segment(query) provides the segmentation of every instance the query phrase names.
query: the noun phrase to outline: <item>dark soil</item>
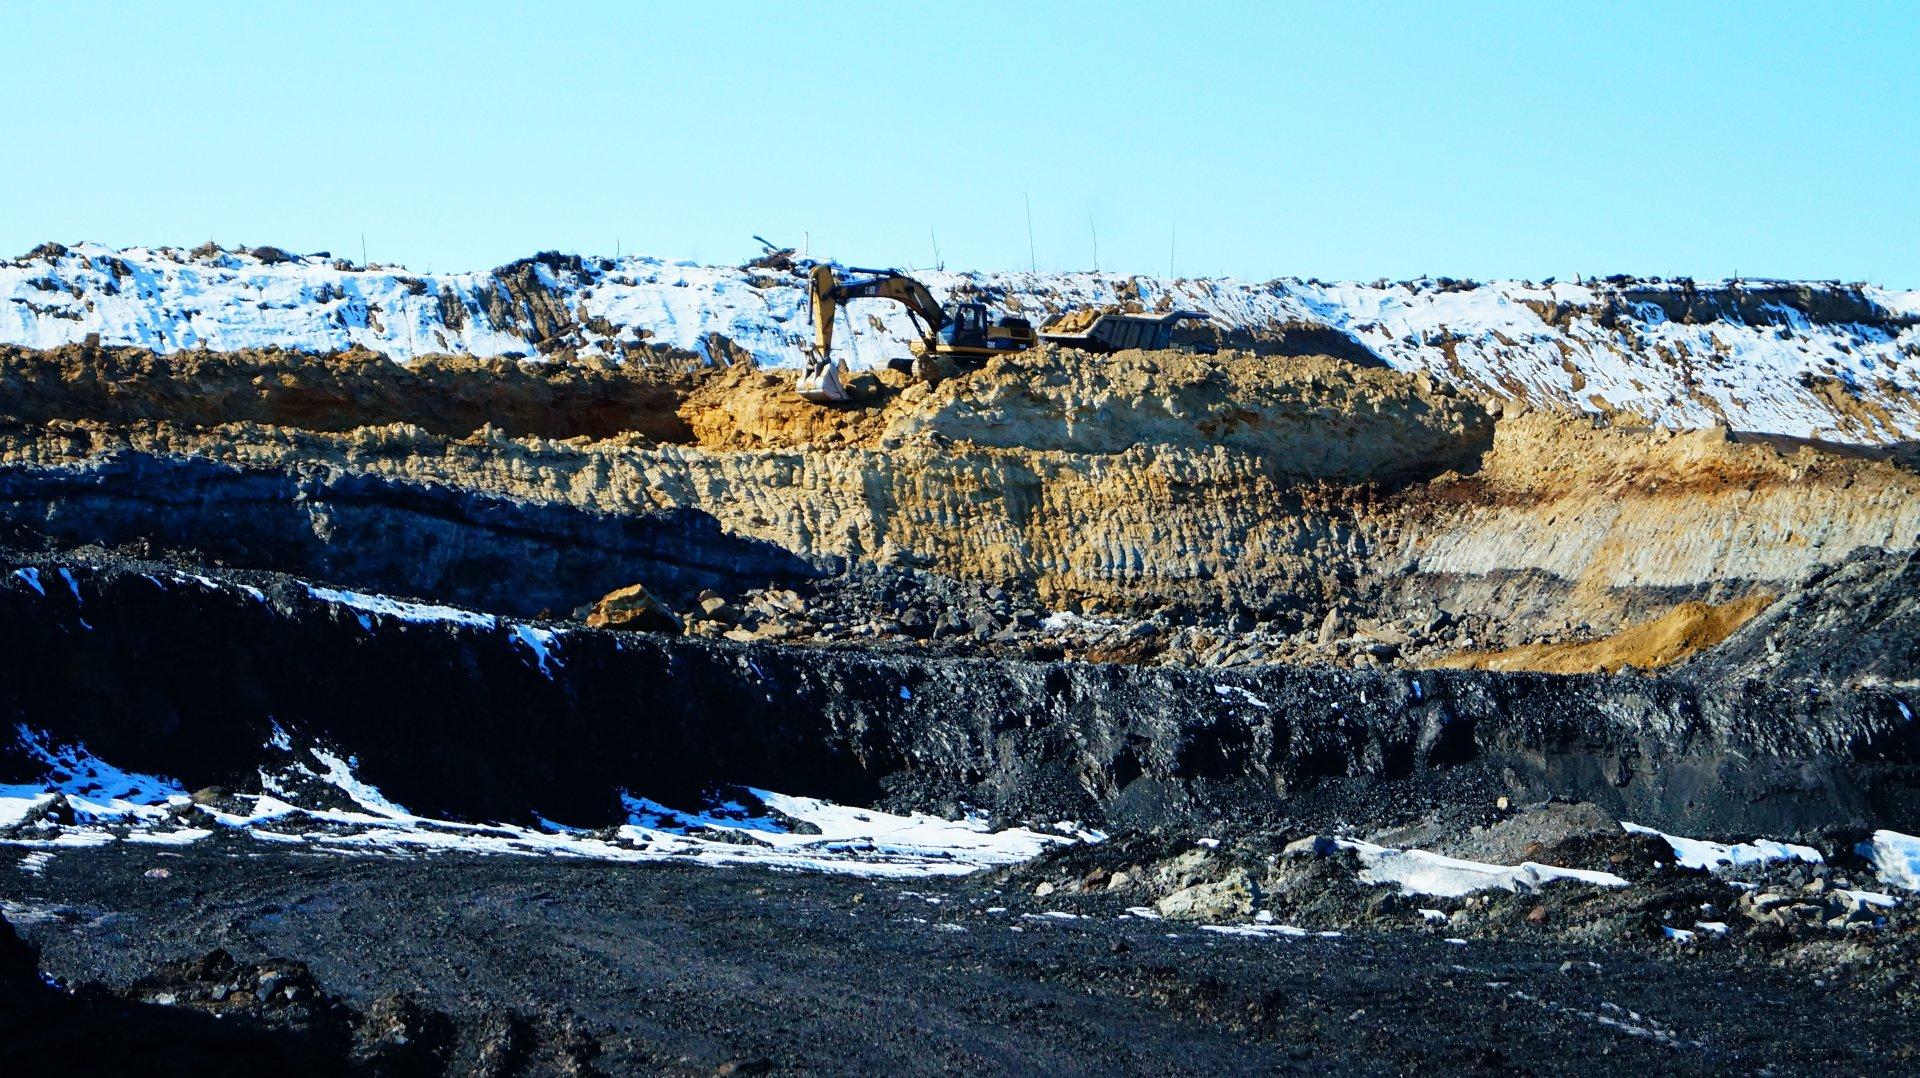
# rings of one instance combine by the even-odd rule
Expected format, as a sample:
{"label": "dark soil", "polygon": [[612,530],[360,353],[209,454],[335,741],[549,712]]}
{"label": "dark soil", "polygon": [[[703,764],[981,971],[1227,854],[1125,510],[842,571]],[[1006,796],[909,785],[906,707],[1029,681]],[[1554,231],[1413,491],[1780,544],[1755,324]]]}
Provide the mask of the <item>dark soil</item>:
{"label": "dark soil", "polygon": [[[104,1064],[174,1074],[233,1059],[286,1063],[286,1070],[549,1072],[574,1067],[671,1073],[1182,1072],[1857,1073],[1913,1066],[1915,1015],[1872,995],[1838,991],[1789,973],[1740,968],[1712,955],[1656,960],[1626,949],[1517,941],[1450,942],[1415,932],[1300,939],[1248,939],[1101,912],[1081,919],[1027,917],[1033,901],[997,892],[989,878],[903,883],[769,872],[452,856],[422,860],[312,858],[237,837],[172,851],[131,845],[61,850],[36,876],[11,867],[19,851],[0,852],[0,895],[51,977],[105,987],[40,1002],[67,1009],[68,1021],[1,1021],[14,1065]],[[205,984],[257,986],[265,974],[324,993],[341,1016],[328,1022],[286,1017],[286,1005],[223,1005],[230,1017],[208,1021]],[[173,992],[168,1008],[143,1001]]]}

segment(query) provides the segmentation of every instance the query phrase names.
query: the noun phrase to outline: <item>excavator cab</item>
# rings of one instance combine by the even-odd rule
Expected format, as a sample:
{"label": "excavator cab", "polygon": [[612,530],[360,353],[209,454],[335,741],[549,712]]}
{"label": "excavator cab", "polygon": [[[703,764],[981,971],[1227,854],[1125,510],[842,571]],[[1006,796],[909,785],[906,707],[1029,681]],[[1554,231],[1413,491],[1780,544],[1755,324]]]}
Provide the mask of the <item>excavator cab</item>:
{"label": "excavator cab", "polygon": [[940,353],[956,356],[965,366],[982,366],[992,353],[1023,351],[1033,346],[1035,335],[1030,322],[1023,318],[1004,316],[994,320],[985,304],[978,302],[954,302],[945,307],[946,321],[937,334]]}
{"label": "excavator cab", "polygon": [[939,332],[940,341],[950,346],[981,348],[987,347],[987,322],[985,305],[978,303],[957,303],[947,306],[948,322]]}

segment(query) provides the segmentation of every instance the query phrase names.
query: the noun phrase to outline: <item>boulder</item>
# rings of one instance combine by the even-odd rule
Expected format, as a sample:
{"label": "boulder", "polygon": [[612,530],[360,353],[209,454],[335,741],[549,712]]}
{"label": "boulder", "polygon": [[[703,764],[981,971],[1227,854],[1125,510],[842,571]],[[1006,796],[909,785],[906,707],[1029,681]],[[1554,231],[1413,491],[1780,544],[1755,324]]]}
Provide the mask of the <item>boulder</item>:
{"label": "boulder", "polygon": [[679,634],[682,630],[682,622],[667,607],[652,596],[642,584],[634,584],[607,594],[596,603],[586,620],[588,625],[596,627]]}
{"label": "boulder", "polygon": [[1244,919],[1251,916],[1260,899],[1258,885],[1244,869],[1234,868],[1219,880],[1194,884],[1167,895],[1156,902],[1155,908],[1164,917],[1172,919],[1211,922]]}

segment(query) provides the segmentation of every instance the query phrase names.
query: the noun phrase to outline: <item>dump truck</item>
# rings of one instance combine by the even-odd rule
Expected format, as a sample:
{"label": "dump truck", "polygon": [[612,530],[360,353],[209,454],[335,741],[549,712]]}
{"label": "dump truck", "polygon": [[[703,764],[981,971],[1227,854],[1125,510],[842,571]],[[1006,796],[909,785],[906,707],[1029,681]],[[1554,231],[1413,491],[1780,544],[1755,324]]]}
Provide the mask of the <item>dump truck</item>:
{"label": "dump truck", "polygon": [[1046,325],[1039,332],[1040,339],[1051,344],[1094,352],[1107,353],[1128,349],[1162,350],[1171,347],[1174,327],[1183,320],[1208,320],[1209,316],[1201,312],[1180,310],[1155,315],[1126,313],[1116,307],[1076,310],[1066,314]]}

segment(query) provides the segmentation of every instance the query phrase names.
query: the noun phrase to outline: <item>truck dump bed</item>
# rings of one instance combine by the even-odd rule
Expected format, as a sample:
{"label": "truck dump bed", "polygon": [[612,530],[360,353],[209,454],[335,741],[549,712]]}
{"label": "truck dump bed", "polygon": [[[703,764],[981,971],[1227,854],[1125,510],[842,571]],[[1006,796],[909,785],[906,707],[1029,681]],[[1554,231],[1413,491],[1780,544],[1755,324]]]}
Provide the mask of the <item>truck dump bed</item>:
{"label": "truck dump bed", "polygon": [[1155,315],[1123,313],[1112,309],[1091,309],[1068,313],[1040,330],[1040,338],[1050,343],[1095,352],[1112,352],[1128,349],[1164,349],[1171,346],[1173,328],[1179,321],[1191,319],[1207,320],[1208,315],[1191,311],[1176,311]]}

